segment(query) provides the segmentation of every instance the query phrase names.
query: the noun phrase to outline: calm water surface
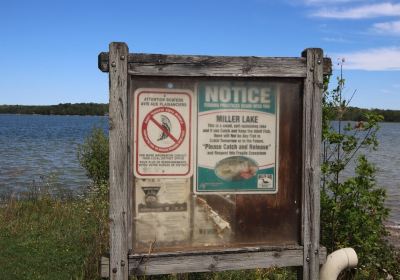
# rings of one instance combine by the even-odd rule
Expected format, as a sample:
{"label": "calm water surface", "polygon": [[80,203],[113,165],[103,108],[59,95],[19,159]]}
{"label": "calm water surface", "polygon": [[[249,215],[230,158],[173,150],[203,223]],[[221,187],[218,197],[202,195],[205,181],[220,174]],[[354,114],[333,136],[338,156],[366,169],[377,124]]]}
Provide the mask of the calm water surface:
{"label": "calm water surface", "polygon": [[[374,163],[377,169],[376,178],[378,185],[386,189],[387,196],[386,201],[386,205],[392,210],[390,214],[389,221],[393,224],[400,226],[400,168],[400,123],[380,123],[380,129],[378,133],[379,146],[377,151],[365,152],[369,160]],[[349,171],[346,175],[352,175]]]}
{"label": "calm water surface", "polygon": [[[49,180],[74,191],[79,191],[86,187],[90,182],[84,171],[79,165],[77,158],[77,146],[82,143],[93,127],[102,127],[107,132],[108,122],[107,117],[89,116],[51,116],[29,115],[0,115],[0,193],[6,193],[24,191],[33,186],[43,184]],[[400,174],[399,170],[400,162],[400,123],[382,123],[379,135],[380,144],[379,150],[368,154],[369,159],[373,161],[378,168],[377,177],[377,182],[387,190],[387,205],[392,209],[389,221],[394,224],[400,225]]]}
{"label": "calm water surface", "polygon": [[0,115],[0,191],[8,193],[13,192],[25,191],[31,187],[43,185],[50,181],[75,191],[79,191],[90,183],[83,170],[80,166],[77,157],[77,145],[83,143],[84,139],[90,132],[93,127],[100,126],[106,129],[108,121],[107,117],[89,116],[52,116],[30,115]]}

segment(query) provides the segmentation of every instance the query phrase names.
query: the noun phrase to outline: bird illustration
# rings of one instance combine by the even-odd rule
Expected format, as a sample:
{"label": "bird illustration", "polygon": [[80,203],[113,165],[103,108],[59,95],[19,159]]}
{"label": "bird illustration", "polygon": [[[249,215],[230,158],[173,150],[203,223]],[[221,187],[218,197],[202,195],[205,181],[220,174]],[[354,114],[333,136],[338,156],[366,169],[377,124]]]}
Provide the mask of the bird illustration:
{"label": "bird illustration", "polygon": [[161,141],[167,138],[168,138],[168,134],[165,133],[165,130],[169,132],[171,131],[171,122],[167,116],[163,115],[161,115],[161,124],[164,129],[157,140],[157,141]]}

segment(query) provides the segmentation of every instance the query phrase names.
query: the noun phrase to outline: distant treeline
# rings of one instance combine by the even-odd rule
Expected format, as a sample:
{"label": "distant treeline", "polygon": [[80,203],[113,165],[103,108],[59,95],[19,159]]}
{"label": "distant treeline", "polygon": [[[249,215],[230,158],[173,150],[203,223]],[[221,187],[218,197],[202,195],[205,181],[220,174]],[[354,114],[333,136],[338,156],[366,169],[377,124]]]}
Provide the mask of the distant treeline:
{"label": "distant treeline", "polygon": [[[44,106],[7,105],[0,105],[0,114],[29,114],[52,115],[108,115],[108,104],[96,103],[77,103],[73,104],[69,103],[63,103],[63,104]],[[365,113],[370,112],[374,112],[384,116],[384,122],[400,122],[400,110],[365,109],[354,107],[348,107],[343,117],[344,120],[361,121],[365,121]]]}
{"label": "distant treeline", "polygon": [[94,103],[77,103],[73,104],[69,103],[63,103],[63,104],[43,106],[17,105],[0,105],[0,114],[29,114],[52,115],[98,115],[100,116],[108,114],[108,104]]}
{"label": "distant treeline", "polygon": [[356,121],[364,121],[366,120],[365,115],[367,112],[373,112],[382,115],[384,118],[384,122],[400,122],[400,110],[394,110],[372,109],[365,109],[354,107],[348,107],[345,112],[343,116],[344,121],[345,120]]}

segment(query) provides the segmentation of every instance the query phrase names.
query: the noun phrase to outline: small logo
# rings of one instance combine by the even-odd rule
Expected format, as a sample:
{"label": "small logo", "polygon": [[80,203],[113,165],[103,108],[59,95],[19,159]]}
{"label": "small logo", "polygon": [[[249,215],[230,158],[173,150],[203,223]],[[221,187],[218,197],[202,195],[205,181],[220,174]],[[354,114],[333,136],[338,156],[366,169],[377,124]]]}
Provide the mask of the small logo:
{"label": "small logo", "polygon": [[258,177],[257,184],[257,188],[262,189],[272,189],[273,187],[273,175],[271,174],[259,174]]}

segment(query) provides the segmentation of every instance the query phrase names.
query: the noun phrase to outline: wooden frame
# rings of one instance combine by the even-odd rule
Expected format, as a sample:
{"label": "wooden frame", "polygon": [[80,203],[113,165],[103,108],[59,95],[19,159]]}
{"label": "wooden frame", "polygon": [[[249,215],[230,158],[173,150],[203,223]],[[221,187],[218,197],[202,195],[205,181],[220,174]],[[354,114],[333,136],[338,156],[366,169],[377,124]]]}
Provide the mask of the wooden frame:
{"label": "wooden frame", "polygon": [[[319,190],[320,172],[319,159],[321,132],[321,96],[323,84],[323,75],[331,73],[331,60],[323,57],[322,49],[306,49],[300,58],[231,57],[187,56],[148,54],[129,54],[126,43],[110,43],[109,53],[99,53],[98,68],[104,72],[109,72],[110,84],[110,110],[109,114],[110,124],[110,259],[102,258],[102,276],[114,279],[128,279],[129,275],[140,275],[244,269],[278,266],[303,266],[303,279],[319,279],[319,265],[325,261],[326,249],[319,246],[320,214],[320,203]],[[129,163],[128,155],[131,149],[129,139],[128,95],[130,75],[140,76],[225,77],[256,77],[299,78],[304,79],[303,102],[303,151],[302,190],[303,194],[302,207],[302,242],[299,246],[263,247],[256,247],[196,252],[135,254],[130,251],[132,230],[130,212],[133,203],[130,198],[132,177],[128,169]]]}
{"label": "wooden frame", "polygon": [[127,101],[128,83],[127,62],[128,48],[125,44],[117,43],[110,43],[110,54],[111,68],[109,72],[110,79],[109,124],[109,159],[110,171],[109,175],[110,193],[110,257],[111,279],[128,279],[128,209],[128,175],[128,114]]}
{"label": "wooden frame", "polygon": [[[303,266],[303,246],[293,246],[291,247],[256,247],[226,250],[222,253],[221,251],[197,252],[147,254],[135,254],[129,255],[129,273],[132,275],[145,275],[170,274],[180,272],[213,272],[230,270],[251,269],[267,267]],[[109,258],[103,258],[101,264],[101,273],[103,277],[109,277]],[[324,263],[326,258],[326,248],[322,247],[320,249],[318,264]]]}

